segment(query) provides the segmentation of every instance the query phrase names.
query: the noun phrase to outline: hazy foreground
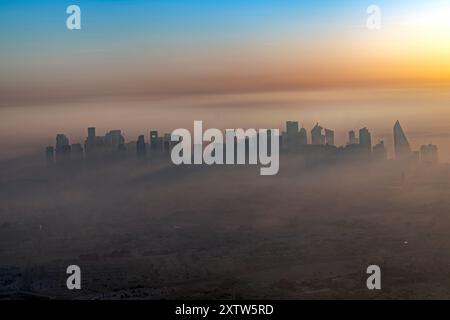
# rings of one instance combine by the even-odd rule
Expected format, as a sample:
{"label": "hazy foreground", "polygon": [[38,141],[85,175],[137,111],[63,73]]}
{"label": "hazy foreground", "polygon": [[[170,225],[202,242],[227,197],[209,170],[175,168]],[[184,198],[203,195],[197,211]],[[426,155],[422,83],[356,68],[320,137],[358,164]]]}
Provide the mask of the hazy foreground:
{"label": "hazy foreground", "polygon": [[[281,159],[281,168],[278,177],[261,177],[257,167],[175,167],[162,162],[143,162],[131,160],[106,164],[80,164],[67,167],[47,167],[41,164],[2,162],[0,171],[0,289],[3,297],[23,295],[27,293],[54,298],[151,298],[274,298],[278,299],[361,298],[450,298],[450,167],[446,165],[430,167],[418,164],[405,169],[392,162],[364,165],[350,164],[345,166],[305,167],[296,155]],[[373,292],[366,289],[366,267],[377,263],[382,269],[382,292]],[[78,264],[82,270],[82,291],[67,291],[65,268],[71,264]]]}

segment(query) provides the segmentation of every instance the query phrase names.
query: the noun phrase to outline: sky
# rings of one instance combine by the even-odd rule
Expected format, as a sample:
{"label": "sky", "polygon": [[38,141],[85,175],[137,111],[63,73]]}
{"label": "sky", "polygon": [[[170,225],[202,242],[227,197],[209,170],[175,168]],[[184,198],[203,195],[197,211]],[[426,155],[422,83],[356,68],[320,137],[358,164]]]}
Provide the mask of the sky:
{"label": "sky", "polygon": [[[185,94],[205,94],[258,92],[368,86],[372,87],[413,85],[422,86],[442,86],[450,82],[450,1],[411,1],[401,0],[379,1],[337,1],[245,0],[209,1],[204,0],[96,1],[48,1],[1,0],[0,5],[0,107],[27,104],[42,104],[110,96],[173,96]],[[67,30],[66,25],[66,7],[76,3],[81,9],[81,30]],[[381,7],[381,30],[367,30],[367,8],[371,3]]]}
{"label": "sky", "polygon": [[[0,153],[0,159],[33,152],[41,152],[44,146],[53,144],[56,133],[66,133],[72,142],[83,142],[88,126],[96,126],[100,135],[111,129],[123,129],[129,142],[139,134],[147,134],[150,128],[166,132],[179,127],[190,127],[193,120],[205,120],[205,125],[219,128],[248,127],[270,127],[283,129],[286,120],[297,120],[309,130],[316,122],[336,131],[336,140],[339,145],[345,144],[348,130],[369,126],[375,142],[381,139],[386,141],[388,152],[392,153],[392,126],[399,118],[415,150],[425,143],[437,143],[440,149],[441,160],[450,161],[450,0],[370,0],[325,1],[275,0],[158,0],[62,1],[0,0],[0,135],[5,146]],[[74,3],[81,8],[81,30],[68,30],[66,8]],[[373,3],[381,8],[381,30],[369,30],[366,25],[369,14],[365,11]]]}

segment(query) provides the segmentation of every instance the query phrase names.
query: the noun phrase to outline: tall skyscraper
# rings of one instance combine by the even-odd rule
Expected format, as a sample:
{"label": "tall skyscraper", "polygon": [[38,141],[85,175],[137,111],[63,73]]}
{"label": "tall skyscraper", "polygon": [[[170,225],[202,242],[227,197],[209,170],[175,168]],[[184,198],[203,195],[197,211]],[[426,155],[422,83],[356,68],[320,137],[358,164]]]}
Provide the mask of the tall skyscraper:
{"label": "tall skyscraper", "polygon": [[300,142],[298,122],[294,121],[287,121],[286,124],[286,130],[287,144],[288,150],[294,150],[299,146]]}
{"label": "tall skyscraper", "polygon": [[325,129],[325,143],[328,145],[333,146],[335,145],[334,138],[334,131],[329,129]]}
{"label": "tall skyscraper", "polygon": [[403,130],[398,120],[397,120],[395,124],[393,129],[394,139],[394,145],[395,155],[397,159],[402,159],[409,158],[411,155],[411,149],[409,143]]}
{"label": "tall skyscraper", "polygon": [[311,131],[311,140],[313,145],[324,145],[325,143],[325,137],[322,133],[322,129],[324,129],[317,123],[313,128]]}
{"label": "tall skyscraper", "polygon": [[307,145],[307,133],[306,129],[302,126],[302,127],[299,132],[299,144],[302,145]]}
{"label": "tall skyscraper", "polygon": [[433,163],[437,163],[438,161],[438,149],[436,145],[428,144],[429,145],[425,145],[421,146],[420,153],[420,160],[424,162]]}
{"label": "tall skyscraper", "polygon": [[93,142],[95,141],[96,135],[96,128],[94,127],[89,127],[88,130],[88,138],[87,136],[88,141]]}
{"label": "tall skyscraper", "polygon": [[359,143],[362,148],[369,153],[372,151],[371,135],[368,129],[366,127],[359,130]]}
{"label": "tall skyscraper", "polygon": [[56,139],[56,145],[55,149],[56,157],[56,161],[58,162],[66,158],[67,158],[67,152],[68,152],[67,148],[64,147],[68,146],[70,149],[69,143],[69,139],[63,134],[57,134]]}
{"label": "tall skyscraper", "polygon": [[96,130],[96,128],[94,127],[89,127],[88,130],[88,135],[85,141],[85,151],[87,156],[91,154],[95,151],[97,143]]}
{"label": "tall skyscraper", "polygon": [[146,148],[145,139],[144,135],[140,135],[138,138],[136,145],[137,156],[140,158],[142,158],[146,156]]}

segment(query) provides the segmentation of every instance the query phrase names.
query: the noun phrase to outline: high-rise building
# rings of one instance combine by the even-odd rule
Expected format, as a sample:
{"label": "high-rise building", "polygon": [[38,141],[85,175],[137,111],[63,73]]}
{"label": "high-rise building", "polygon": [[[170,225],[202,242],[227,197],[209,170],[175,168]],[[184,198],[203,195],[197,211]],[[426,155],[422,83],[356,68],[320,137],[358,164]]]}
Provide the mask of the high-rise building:
{"label": "high-rise building", "polygon": [[349,132],[349,139],[348,144],[352,145],[353,144],[359,144],[359,140],[356,136],[355,133],[356,132],[352,130],[350,131]]}
{"label": "high-rise building", "polygon": [[63,146],[68,145],[69,145],[69,141],[67,137],[63,134],[57,134],[56,139],[56,149],[62,149]]}
{"label": "high-rise building", "polygon": [[95,141],[96,135],[96,128],[94,127],[89,127],[88,130],[88,135],[87,140],[93,143]]}
{"label": "high-rise building", "polygon": [[137,156],[140,158],[142,158],[146,156],[146,148],[145,139],[144,135],[140,135],[138,138],[136,145]]}
{"label": "high-rise building", "polygon": [[395,124],[393,129],[394,139],[394,145],[395,155],[397,159],[402,159],[409,158],[411,155],[411,149],[409,143],[403,130],[398,120],[397,120]]}
{"label": "high-rise building", "polygon": [[280,135],[280,150],[286,150],[287,148],[287,133],[284,131],[282,131]]}
{"label": "high-rise building", "polygon": [[307,145],[307,133],[306,129],[302,126],[302,127],[299,132],[299,144],[302,145]]}
{"label": "high-rise building", "polygon": [[372,151],[371,135],[368,129],[366,127],[359,130],[359,144],[362,148],[364,150],[369,153]]}
{"label": "high-rise building", "polygon": [[85,141],[85,148],[86,156],[93,154],[95,152],[97,145],[96,128],[94,127],[89,127],[88,130],[88,135]]}
{"label": "high-rise building", "polygon": [[287,121],[286,124],[286,131],[288,135],[295,136],[298,132],[299,131],[298,122],[296,121]]}
{"label": "high-rise building", "polygon": [[69,139],[63,134],[57,134],[56,139],[56,148],[55,146],[56,161],[58,162],[62,160],[63,160],[63,156],[64,152],[68,153],[67,152],[67,147],[65,151],[64,149],[64,147],[68,145],[70,149],[69,143]]}
{"label": "high-rise building", "polygon": [[118,150],[119,145],[124,144],[125,140],[121,132],[121,130],[113,130],[105,134],[104,138],[105,146],[110,149],[113,150]]}
{"label": "high-rise building", "polygon": [[373,147],[373,154],[374,158],[382,160],[385,160],[387,157],[386,149],[385,148],[384,141],[381,141]]}
{"label": "high-rise building", "polygon": [[157,150],[158,148],[158,131],[150,131],[150,148],[153,150]]}
{"label": "high-rise building", "polygon": [[286,124],[286,130],[287,146],[288,150],[294,150],[299,146],[300,142],[300,140],[298,122],[294,121],[287,121]]}
{"label": "high-rise building", "polygon": [[328,145],[333,146],[335,145],[334,138],[334,131],[329,129],[325,129],[325,143]]}
{"label": "high-rise building", "polygon": [[165,133],[163,139],[163,149],[165,153],[170,153],[174,145],[171,140],[171,134],[167,133]]}
{"label": "high-rise building", "polygon": [[324,145],[325,143],[325,137],[322,133],[322,129],[324,129],[317,123],[313,128],[311,131],[311,140],[313,145]]}
{"label": "high-rise building", "polygon": [[420,160],[424,162],[433,163],[437,163],[438,161],[438,149],[436,145],[429,144],[427,145],[422,145],[420,151]]}

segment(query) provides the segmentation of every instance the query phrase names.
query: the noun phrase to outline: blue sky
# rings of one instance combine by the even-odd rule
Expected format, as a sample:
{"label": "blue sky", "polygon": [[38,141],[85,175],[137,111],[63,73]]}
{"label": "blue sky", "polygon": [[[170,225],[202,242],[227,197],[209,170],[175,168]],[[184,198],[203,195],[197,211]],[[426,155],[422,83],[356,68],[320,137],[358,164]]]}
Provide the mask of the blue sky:
{"label": "blue sky", "polygon": [[[402,17],[427,11],[431,8],[444,5],[450,6],[450,1],[385,0],[379,1],[352,0],[348,1],[252,0],[197,0],[61,1],[1,0],[0,5],[0,90],[22,92],[31,88],[47,91],[63,84],[64,75],[72,75],[65,86],[92,88],[94,76],[97,83],[128,80],[144,87],[153,84],[163,77],[169,85],[172,80],[189,82],[201,79],[207,82],[214,77],[228,85],[223,79],[228,78],[230,82],[259,80],[265,84],[271,76],[280,78],[280,73],[291,72],[285,79],[278,79],[279,87],[284,83],[306,84],[308,77],[321,73],[320,83],[337,81],[336,73],[349,69],[348,63],[374,59],[367,44],[371,41],[388,56],[380,56],[380,63],[389,60],[389,55],[397,57],[399,62],[406,61],[398,45],[403,35],[390,36],[385,30],[378,35],[368,34],[365,25],[367,17],[366,7],[373,2],[381,7],[385,29]],[[69,31],[66,27],[66,7],[72,4],[80,5],[82,15],[82,31]],[[330,80],[326,79],[324,62],[332,63]],[[379,75],[369,76],[365,75],[367,79],[384,78]],[[358,75],[354,76],[344,81],[356,81]],[[305,79],[297,80],[303,74]],[[412,30],[408,37],[414,36]]]}

